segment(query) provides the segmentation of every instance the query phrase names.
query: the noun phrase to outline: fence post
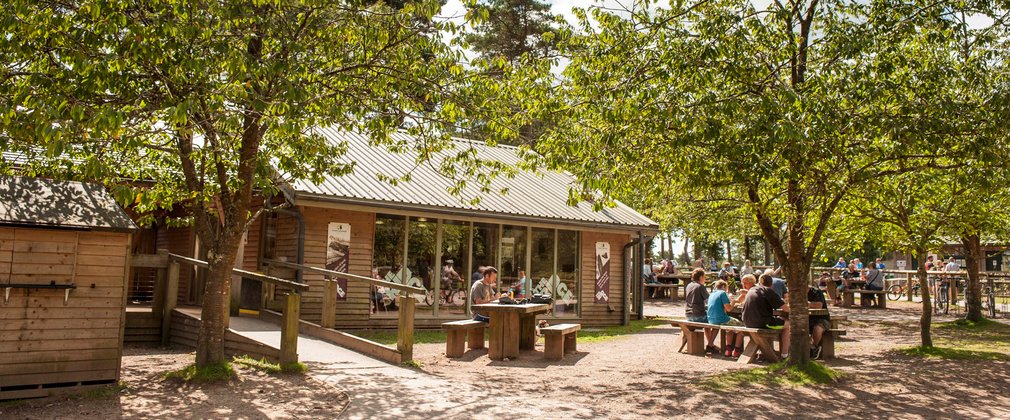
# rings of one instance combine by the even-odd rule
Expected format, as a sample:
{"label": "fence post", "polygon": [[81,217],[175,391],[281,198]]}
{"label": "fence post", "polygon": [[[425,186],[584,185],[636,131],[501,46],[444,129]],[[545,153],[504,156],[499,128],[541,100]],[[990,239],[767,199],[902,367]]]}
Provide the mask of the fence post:
{"label": "fence post", "polygon": [[[906,281],[905,288],[907,292],[907,299],[908,303],[913,301],[912,292],[913,283],[912,282],[912,274],[910,273],[906,273]],[[920,288],[920,292],[921,294],[921,290]]]}
{"label": "fence post", "polygon": [[414,319],[416,300],[412,297],[402,293],[399,297],[399,312],[397,338],[397,348],[401,355],[401,362],[412,360],[412,351],[414,339]]}
{"label": "fence post", "polygon": [[335,324],[336,312],[337,281],[333,280],[324,281],[322,316],[320,325],[325,328],[333,328]]}
{"label": "fence post", "polygon": [[297,347],[300,310],[300,294],[292,292],[286,296],[282,325],[280,349],[280,361],[282,365],[298,361]]}
{"label": "fence post", "polygon": [[179,281],[180,264],[174,261],[170,261],[166,270],[166,280],[165,285],[164,302],[161,313],[162,319],[162,346],[168,346],[170,341],[171,315],[176,306],[177,302]]}

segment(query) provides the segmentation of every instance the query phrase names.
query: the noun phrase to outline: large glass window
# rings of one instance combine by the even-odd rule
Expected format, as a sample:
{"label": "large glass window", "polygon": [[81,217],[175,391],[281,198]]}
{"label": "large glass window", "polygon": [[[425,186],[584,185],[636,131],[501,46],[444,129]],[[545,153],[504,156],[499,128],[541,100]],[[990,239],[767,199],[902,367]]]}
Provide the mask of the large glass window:
{"label": "large glass window", "polygon": [[439,314],[466,314],[466,304],[470,283],[469,269],[466,265],[469,253],[470,235],[469,223],[454,221],[442,221],[442,252],[441,285],[440,289],[441,299],[439,309]]}
{"label": "large glass window", "polygon": [[409,225],[407,256],[408,266],[407,285],[422,287],[427,291],[424,295],[414,295],[417,300],[417,312],[422,313],[432,307],[437,294],[435,287],[435,269],[439,267],[436,263],[435,257],[436,245],[436,235],[437,221],[424,218],[410,218]]}
{"label": "large glass window", "polygon": [[[405,218],[400,216],[380,214],[376,216],[373,249],[373,264],[372,277],[379,279],[403,284],[408,277],[402,268],[404,247]],[[371,309],[373,313],[382,313],[396,310],[396,297],[399,293],[395,290],[373,286],[372,290]]]}
{"label": "large glass window", "polygon": [[560,280],[557,288],[555,312],[555,316],[575,316],[579,293],[578,255],[580,247],[578,231],[557,230],[557,274]]}
{"label": "large glass window", "polygon": [[502,231],[501,246],[501,267],[499,267],[499,282],[503,291],[508,291],[511,287],[520,295],[524,295],[529,289],[526,260],[527,238],[527,228],[522,226],[504,226]]}
{"label": "large glass window", "polygon": [[555,295],[555,285],[557,281],[554,271],[554,229],[533,228],[531,238],[531,251],[530,274],[533,285],[533,293]]}
{"label": "large glass window", "polygon": [[[474,223],[473,234],[471,277],[471,283],[479,279],[480,275],[477,271],[483,267],[495,265],[497,260],[499,236],[498,235],[498,224]],[[498,286],[494,288],[497,290]]]}

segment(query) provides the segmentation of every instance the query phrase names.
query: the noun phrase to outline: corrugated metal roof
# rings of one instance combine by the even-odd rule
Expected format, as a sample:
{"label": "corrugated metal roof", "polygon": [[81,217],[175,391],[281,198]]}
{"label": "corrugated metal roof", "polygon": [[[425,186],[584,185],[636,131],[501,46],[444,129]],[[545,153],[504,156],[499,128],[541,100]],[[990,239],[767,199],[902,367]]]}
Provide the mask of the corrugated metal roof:
{"label": "corrugated metal roof", "polygon": [[7,176],[0,176],[0,225],[36,226],[119,231],[132,231],[138,229],[130,218],[101,185],[69,181],[58,181],[38,178]]}
{"label": "corrugated metal roof", "polygon": [[[594,211],[591,204],[583,202],[575,206],[567,206],[568,190],[574,181],[570,175],[551,171],[534,173],[519,171],[514,178],[499,178],[492,181],[490,193],[479,193],[478,188],[469,186],[459,197],[448,192],[454,183],[435,169],[444,156],[474,147],[480,158],[515,166],[521,159],[516,148],[506,146],[490,147],[483,143],[457,139],[430,164],[416,164],[418,152],[391,153],[382,146],[370,146],[368,136],[333,128],[321,128],[316,131],[333,144],[347,142],[347,154],[338,160],[345,163],[356,162],[353,173],[337,177],[327,177],[318,184],[303,180],[291,181],[297,199],[312,199],[364,204],[393,204],[425,210],[457,212],[462,211],[562,222],[580,225],[612,225],[613,227],[655,229],[657,223],[621,203],[615,207]],[[394,185],[379,178],[378,174],[398,178],[409,172],[412,180]],[[393,140],[414,144],[419,140],[403,132],[393,134]],[[475,205],[469,203],[469,198],[478,196],[482,199]],[[504,187],[508,187],[508,195],[502,195],[497,192]]]}

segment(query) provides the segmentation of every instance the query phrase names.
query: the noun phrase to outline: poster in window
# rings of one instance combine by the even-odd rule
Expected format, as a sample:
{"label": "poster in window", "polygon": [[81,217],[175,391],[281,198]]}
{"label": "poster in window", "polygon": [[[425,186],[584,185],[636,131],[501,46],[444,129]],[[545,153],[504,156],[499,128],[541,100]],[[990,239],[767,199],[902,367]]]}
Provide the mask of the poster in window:
{"label": "poster in window", "polygon": [[[325,268],[332,271],[347,273],[349,268],[350,228],[350,224],[346,223],[329,223],[328,228],[328,235]],[[336,278],[337,286],[336,301],[347,301],[347,279],[343,278]]]}
{"label": "poster in window", "polygon": [[610,260],[611,262],[610,245],[608,242],[597,242],[595,247],[596,251],[596,277],[595,286],[594,303],[609,303],[610,272]]}

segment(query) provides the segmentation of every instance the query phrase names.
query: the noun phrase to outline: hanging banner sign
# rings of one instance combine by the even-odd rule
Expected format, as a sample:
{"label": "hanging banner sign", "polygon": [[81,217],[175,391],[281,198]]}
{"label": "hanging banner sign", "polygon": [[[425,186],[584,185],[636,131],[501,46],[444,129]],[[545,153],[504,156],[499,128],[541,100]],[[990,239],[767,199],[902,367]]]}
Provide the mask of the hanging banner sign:
{"label": "hanging banner sign", "polygon": [[610,244],[606,242],[597,242],[595,247],[596,251],[596,277],[595,286],[594,303],[609,303],[610,273],[610,262],[611,258],[610,249]]}
{"label": "hanging banner sign", "polygon": [[[328,235],[325,269],[345,273],[349,271],[350,224],[346,223],[328,223]],[[337,286],[336,301],[347,301],[347,279],[343,278],[336,278]]]}

